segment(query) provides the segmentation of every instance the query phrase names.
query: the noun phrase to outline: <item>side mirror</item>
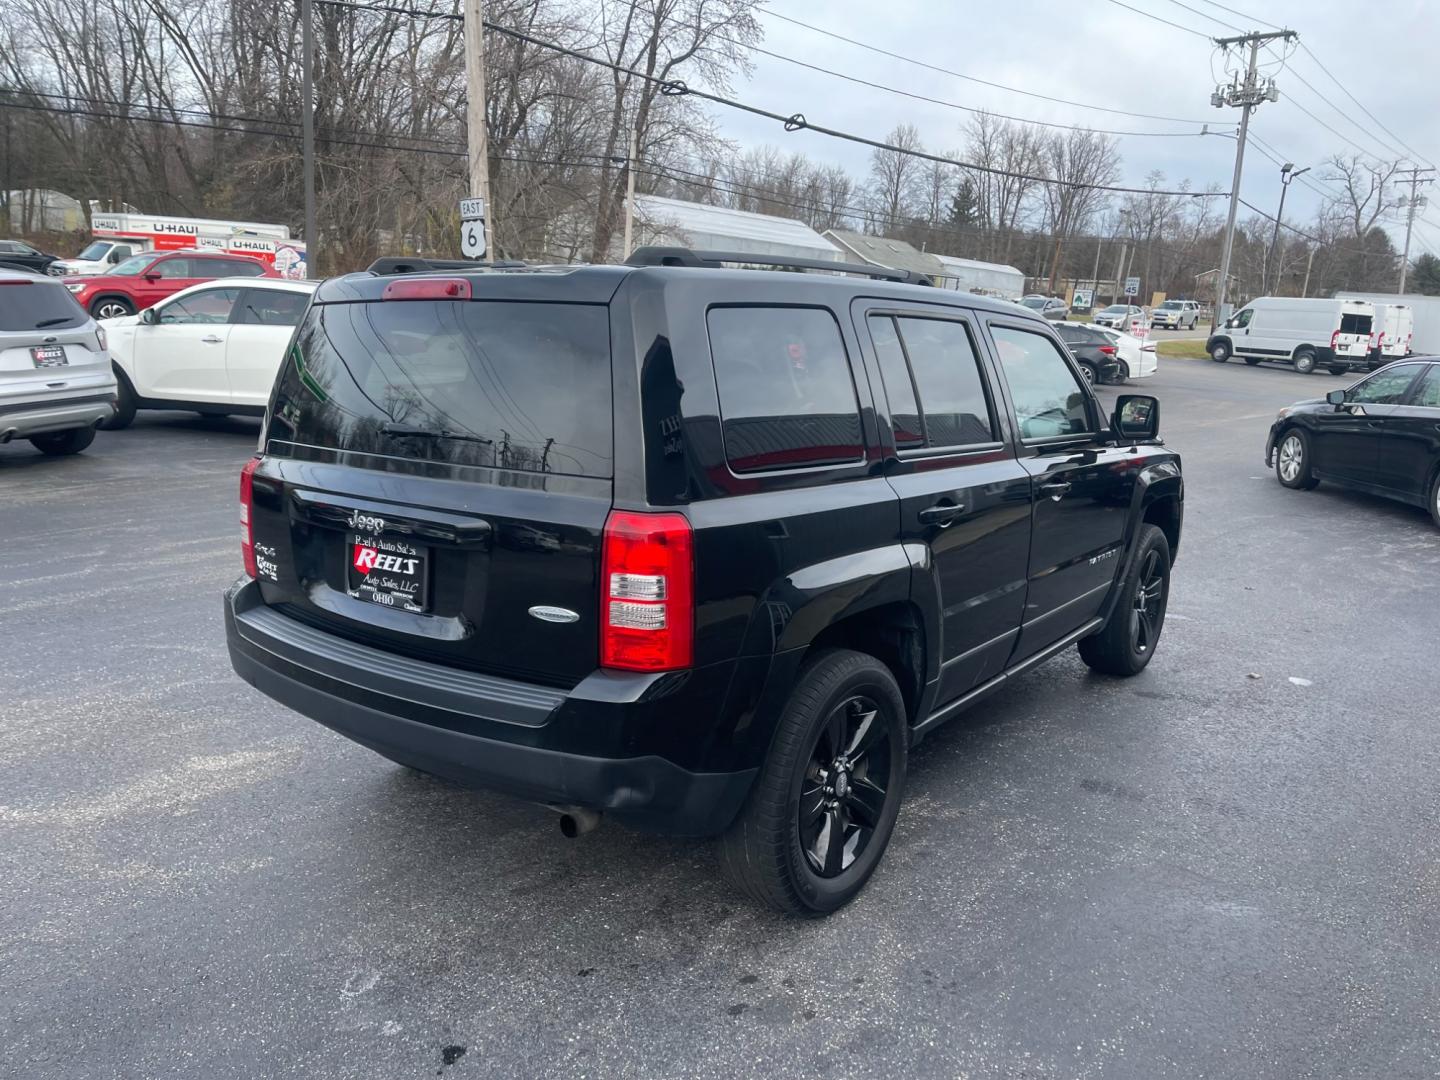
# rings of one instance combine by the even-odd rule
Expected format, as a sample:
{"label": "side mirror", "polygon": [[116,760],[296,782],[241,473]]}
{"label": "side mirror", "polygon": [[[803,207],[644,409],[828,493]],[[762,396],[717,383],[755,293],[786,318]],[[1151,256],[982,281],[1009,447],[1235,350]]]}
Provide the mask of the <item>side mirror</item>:
{"label": "side mirror", "polygon": [[111,264],[118,264],[121,260],[120,253],[117,251],[112,251],[108,256],[106,261]]}
{"label": "side mirror", "polygon": [[1339,389],[1328,391],[1326,397],[1326,401],[1330,404],[1338,407],[1344,405],[1346,401],[1346,391]]}
{"label": "side mirror", "polygon": [[1128,442],[1156,439],[1158,435],[1160,409],[1158,399],[1152,396],[1138,395],[1121,395],[1117,400],[1111,423],[1112,430],[1118,440]]}
{"label": "side mirror", "polygon": [[143,276],[144,280],[150,283],[156,282],[160,280],[160,274],[151,272],[153,273],[147,273]]}
{"label": "side mirror", "polygon": [[140,314],[140,321],[147,325],[154,325],[158,323],[158,317],[155,307],[144,309]]}

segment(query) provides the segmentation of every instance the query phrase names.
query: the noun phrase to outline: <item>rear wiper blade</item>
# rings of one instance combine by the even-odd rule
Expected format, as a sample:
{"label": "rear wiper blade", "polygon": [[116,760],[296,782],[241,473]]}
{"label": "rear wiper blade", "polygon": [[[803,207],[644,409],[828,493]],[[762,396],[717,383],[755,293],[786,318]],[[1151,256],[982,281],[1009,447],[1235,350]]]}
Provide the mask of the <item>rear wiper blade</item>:
{"label": "rear wiper blade", "polygon": [[69,321],[74,317],[72,316],[59,317],[42,320],[36,324],[35,329],[41,329]]}
{"label": "rear wiper blade", "polygon": [[428,429],[392,422],[388,422],[381,426],[381,431],[385,434],[398,437],[411,437],[443,439],[472,442],[482,444],[492,444],[493,440],[481,436],[442,429]]}

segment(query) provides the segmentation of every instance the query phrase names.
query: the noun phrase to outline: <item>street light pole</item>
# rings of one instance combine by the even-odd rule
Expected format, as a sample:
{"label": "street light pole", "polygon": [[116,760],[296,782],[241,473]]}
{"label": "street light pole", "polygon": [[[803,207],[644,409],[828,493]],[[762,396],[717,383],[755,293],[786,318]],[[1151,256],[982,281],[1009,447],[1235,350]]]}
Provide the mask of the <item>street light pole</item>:
{"label": "street light pole", "polygon": [[1278,244],[1278,237],[1283,218],[1284,203],[1289,184],[1297,177],[1310,170],[1310,166],[1295,171],[1293,163],[1285,163],[1281,169],[1282,190],[1279,206],[1274,224],[1267,262],[1273,258],[1276,264],[1274,292],[1278,294],[1280,286],[1281,272]]}

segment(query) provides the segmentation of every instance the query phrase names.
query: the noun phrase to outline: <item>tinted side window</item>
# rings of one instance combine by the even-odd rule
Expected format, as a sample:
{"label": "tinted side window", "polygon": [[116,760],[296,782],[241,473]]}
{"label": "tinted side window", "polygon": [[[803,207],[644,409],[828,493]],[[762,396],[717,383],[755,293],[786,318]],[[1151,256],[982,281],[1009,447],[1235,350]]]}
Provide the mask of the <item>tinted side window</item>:
{"label": "tinted side window", "polygon": [[203,274],[219,277],[258,277],[264,273],[264,267],[257,263],[234,260],[203,260],[206,264]]}
{"label": "tinted side window", "polygon": [[199,276],[209,276],[196,274],[192,269],[193,260],[186,258],[173,258],[156,262],[148,272],[157,274],[162,278],[187,278]]}
{"label": "tinted side window", "polygon": [[935,319],[902,317],[897,322],[914,377],[928,446],[964,446],[995,441],[994,428],[976,353],[965,325],[961,322]]}
{"label": "tinted side window", "polygon": [[1428,370],[1426,376],[1416,391],[1411,404],[1422,407],[1440,409],[1440,366],[1431,366]]}
{"label": "tinted side window", "polygon": [[911,371],[903,350],[893,318],[886,316],[873,316],[868,320],[872,338],[880,365],[896,446],[900,449],[924,447],[925,440]]}
{"label": "tinted side window", "polygon": [[163,325],[182,324],[223,324],[229,320],[232,308],[239,294],[239,289],[207,289],[170,302],[159,308],[157,316],[158,323]]}
{"label": "tinted side window", "polygon": [[1422,367],[1417,364],[1408,364],[1376,373],[1346,393],[1346,401],[1362,404],[1399,404]]}
{"label": "tinted side window", "polygon": [[241,324],[280,326],[292,327],[298,324],[309,302],[309,294],[285,290],[249,288],[245,293],[236,321]]}
{"label": "tinted side window", "polygon": [[757,307],[712,308],[707,319],[721,412],[722,434],[730,467],[737,472],[800,467],[855,461],[864,455],[857,396],[839,327],[831,313],[825,309]]}
{"label": "tinted side window", "polygon": [[1004,327],[992,327],[992,332],[1014,405],[1022,438],[1033,439],[1088,433],[1091,429],[1084,391],[1054,343],[1045,335]]}

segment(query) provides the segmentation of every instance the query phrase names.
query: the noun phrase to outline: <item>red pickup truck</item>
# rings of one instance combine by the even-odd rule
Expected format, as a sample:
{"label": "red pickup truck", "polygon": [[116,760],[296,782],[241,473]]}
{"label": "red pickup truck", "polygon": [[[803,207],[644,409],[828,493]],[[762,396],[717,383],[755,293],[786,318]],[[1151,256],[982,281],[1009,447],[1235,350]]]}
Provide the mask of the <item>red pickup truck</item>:
{"label": "red pickup truck", "polygon": [[181,290],[204,281],[228,277],[278,277],[273,268],[255,258],[196,249],[134,255],[105,274],[64,278],[64,284],[80,305],[98,320],[129,315],[147,308]]}

